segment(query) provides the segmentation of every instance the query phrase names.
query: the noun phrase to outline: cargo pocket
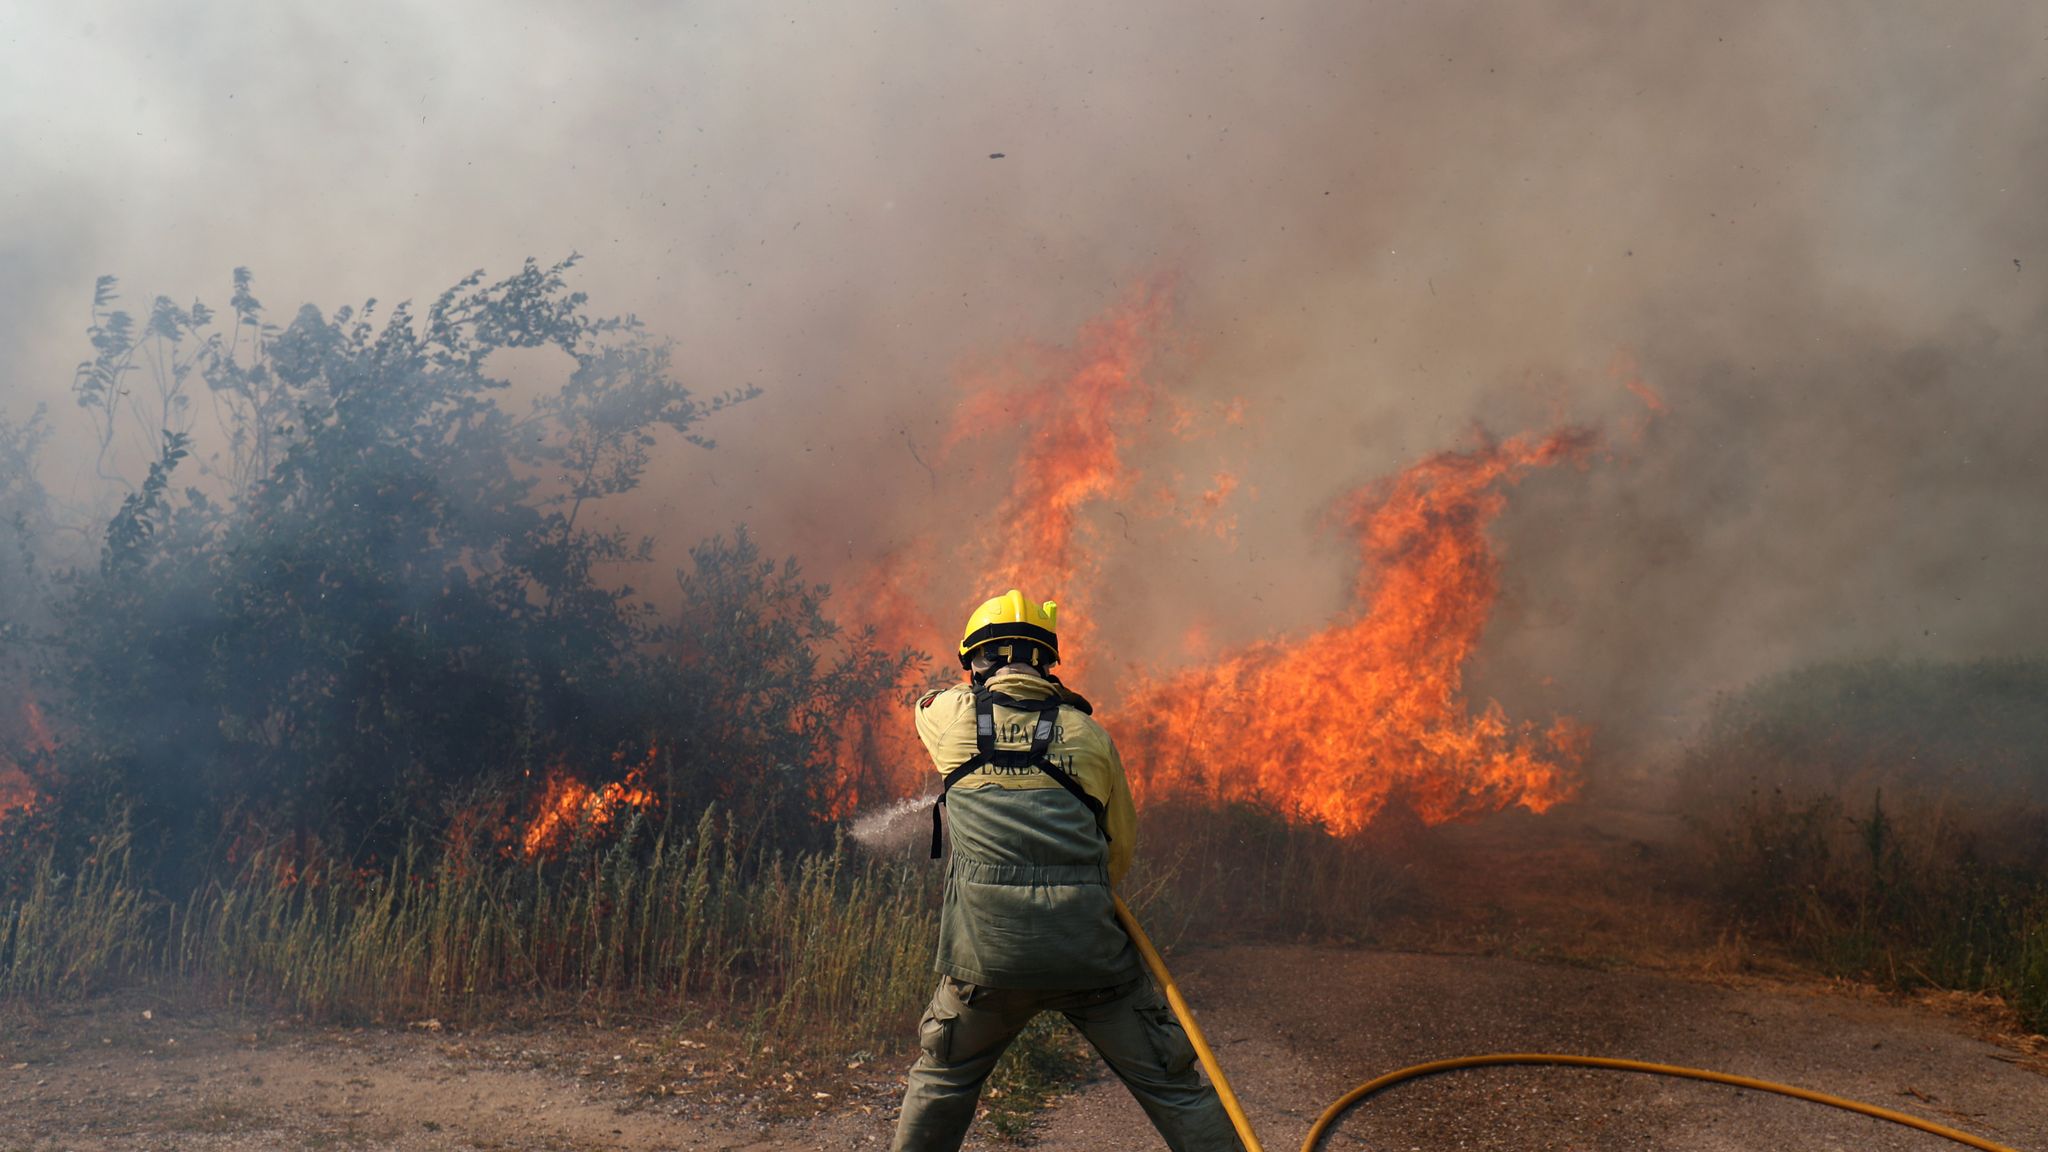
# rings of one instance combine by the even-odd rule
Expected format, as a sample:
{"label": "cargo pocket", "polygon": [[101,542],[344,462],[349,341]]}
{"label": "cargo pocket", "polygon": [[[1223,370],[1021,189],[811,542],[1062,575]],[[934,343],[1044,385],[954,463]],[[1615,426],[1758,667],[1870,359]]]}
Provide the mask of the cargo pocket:
{"label": "cargo pocket", "polygon": [[1161,1004],[1154,1006],[1142,1006],[1136,1009],[1146,1027],[1146,1031],[1164,1071],[1170,1076],[1179,1076],[1187,1072],[1197,1059],[1194,1049],[1184,1028],[1169,1006]]}
{"label": "cargo pocket", "polygon": [[932,1062],[943,1065],[950,1063],[952,1056],[952,1036],[957,1017],[957,1012],[934,999],[929,1005],[920,1022],[918,1032],[920,1049]]}

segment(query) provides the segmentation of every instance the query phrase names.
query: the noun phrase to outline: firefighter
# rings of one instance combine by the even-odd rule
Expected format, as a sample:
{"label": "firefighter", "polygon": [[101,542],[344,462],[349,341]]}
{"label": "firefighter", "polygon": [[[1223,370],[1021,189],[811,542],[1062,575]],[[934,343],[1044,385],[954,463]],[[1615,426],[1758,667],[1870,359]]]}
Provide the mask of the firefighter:
{"label": "firefighter", "polygon": [[1118,752],[1082,697],[1062,686],[1051,670],[1059,659],[1055,603],[1033,603],[1013,589],[983,604],[968,620],[958,652],[971,683],[927,693],[914,705],[917,729],[943,782],[933,810],[932,856],[941,853],[941,812],[953,846],[945,881],[936,966],[941,981],[918,1027],[921,1053],[911,1070],[893,1146],[896,1152],[951,1152],[962,1144],[987,1076],[1015,1036],[1041,1011],[1060,1011],[1103,1056],[1175,1152],[1236,1152],[1241,1146],[1213,1088],[1201,1081],[1188,1036],[1150,980],[1113,910],[1112,888],[1129,870],[1135,845],[1135,815]]}

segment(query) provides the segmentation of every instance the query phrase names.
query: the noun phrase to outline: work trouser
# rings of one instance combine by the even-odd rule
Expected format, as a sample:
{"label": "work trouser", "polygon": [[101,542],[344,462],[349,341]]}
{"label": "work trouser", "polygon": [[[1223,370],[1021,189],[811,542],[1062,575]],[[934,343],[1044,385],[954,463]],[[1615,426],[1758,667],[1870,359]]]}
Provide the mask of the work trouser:
{"label": "work trouser", "polygon": [[921,1054],[911,1069],[892,1152],[955,1152],[976,1113],[983,1084],[1012,1039],[1041,1011],[1059,1011],[1077,1027],[1129,1089],[1174,1152],[1239,1152],[1241,1145],[1213,1088],[1201,1081],[1187,1034],[1147,977],[1104,989],[1065,991],[986,988],[943,977],[920,1025]]}

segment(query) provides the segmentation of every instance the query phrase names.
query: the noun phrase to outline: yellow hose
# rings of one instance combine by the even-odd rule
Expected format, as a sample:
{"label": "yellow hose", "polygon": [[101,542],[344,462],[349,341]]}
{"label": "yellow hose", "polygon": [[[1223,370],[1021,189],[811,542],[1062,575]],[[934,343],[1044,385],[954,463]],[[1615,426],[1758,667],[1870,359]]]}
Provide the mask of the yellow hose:
{"label": "yellow hose", "polygon": [[[1309,1128],[1301,1152],[1313,1152],[1345,1112],[1376,1093],[1410,1079],[1466,1068],[1508,1065],[1558,1065],[1628,1071],[1697,1080],[1774,1093],[1850,1111],[1923,1131],[1986,1152],[2015,1152],[2019,1150],[1909,1114],[1840,1097],[1778,1083],[1695,1068],[1612,1058],[1540,1053],[1507,1053],[1463,1057],[1419,1064],[1386,1074],[1355,1088],[1329,1106]],[[1183,1025],[1247,1152],[1264,1152],[1236,1096],[1158,951],[1120,897],[1114,899],[1118,917]]]}
{"label": "yellow hose", "polygon": [[1181,1022],[1247,1152],[1264,1152],[1232,1088],[1223,1074],[1213,1052],[1160,955],[1121,897],[1113,895],[1116,914]]}
{"label": "yellow hose", "polygon": [[1773,1082],[1695,1068],[1621,1059],[1557,1054],[1513,1053],[1462,1057],[1420,1064],[1391,1073],[1355,1088],[1326,1109],[1311,1128],[1303,1146],[1304,1152],[1314,1149],[1346,1110],[1378,1092],[1404,1080],[1465,1068],[1506,1065],[1560,1065],[1629,1071],[1712,1082],[1777,1094],[1831,1106],[1924,1131],[1987,1152],[2014,1152],[2018,1150],[1916,1116],[1832,1095]]}

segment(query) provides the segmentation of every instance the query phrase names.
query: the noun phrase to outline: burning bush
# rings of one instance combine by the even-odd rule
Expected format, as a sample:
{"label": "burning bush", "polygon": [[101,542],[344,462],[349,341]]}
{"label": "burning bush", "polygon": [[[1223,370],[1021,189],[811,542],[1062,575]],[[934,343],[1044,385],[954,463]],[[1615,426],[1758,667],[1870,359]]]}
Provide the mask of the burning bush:
{"label": "burning bush", "polygon": [[[49,638],[56,672],[45,685],[65,738],[35,799],[39,817],[81,857],[83,831],[109,805],[132,812],[136,851],[166,893],[190,888],[210,865],[270,849],[297,860],[388,861],[420,824],[436,830],[452,798],[507,792],[514,823],[497,838],[508,853],[526,846],[526,820],[547,818],[567,780],[602,797],[607,821],[619,805],[690,818],[716,799],[765,830],[815,844],[819,814],[833,802],[819,717],[847,695],[886,692],[910,659],[838,633],[821,611],[826,590],[760,557],[745,535],[696,550],[673,618],[609,574],[646,561],[652,542],[593,524],[592,506],[637,487],[661,432],[709,448],[701,423],[751,390],[700,397],[674,376],[669,349],[630,321],[591,317],[559,265],[528,264],[503,281],[466,277],[419,314],[403,304],[378,325],[369,306],[326,315],[307,305],[281,330],[267,322],[246,272],[236,272],[232,331],[215,331],[211,310],[158,301],[145,327],[112,310],[112,280],[95,297],[94,358],[81,367],[75,390],[106,442],[127,408],[115,401],[148,341],[165,426],[150,431],[159,456],[108,522],[98,563],[65,581]],[[181,488],[193,449],[183,388],[202,381],[222,415],[228,451]],[[508,405],[504,354],[539,349],[567,375],[521,414]]]}
{"label": "burning bush", "polygon": [[30,691],[29,638],[40,628],[46,599],[36,542],[45,527],[46,497],[35,471],[37,453],[48,432],[40,410],[24,423],[13,422],[0,412],[0,820],[24,807],[33,797],[33,789],[22,763],[43,752],[46,742]]}

